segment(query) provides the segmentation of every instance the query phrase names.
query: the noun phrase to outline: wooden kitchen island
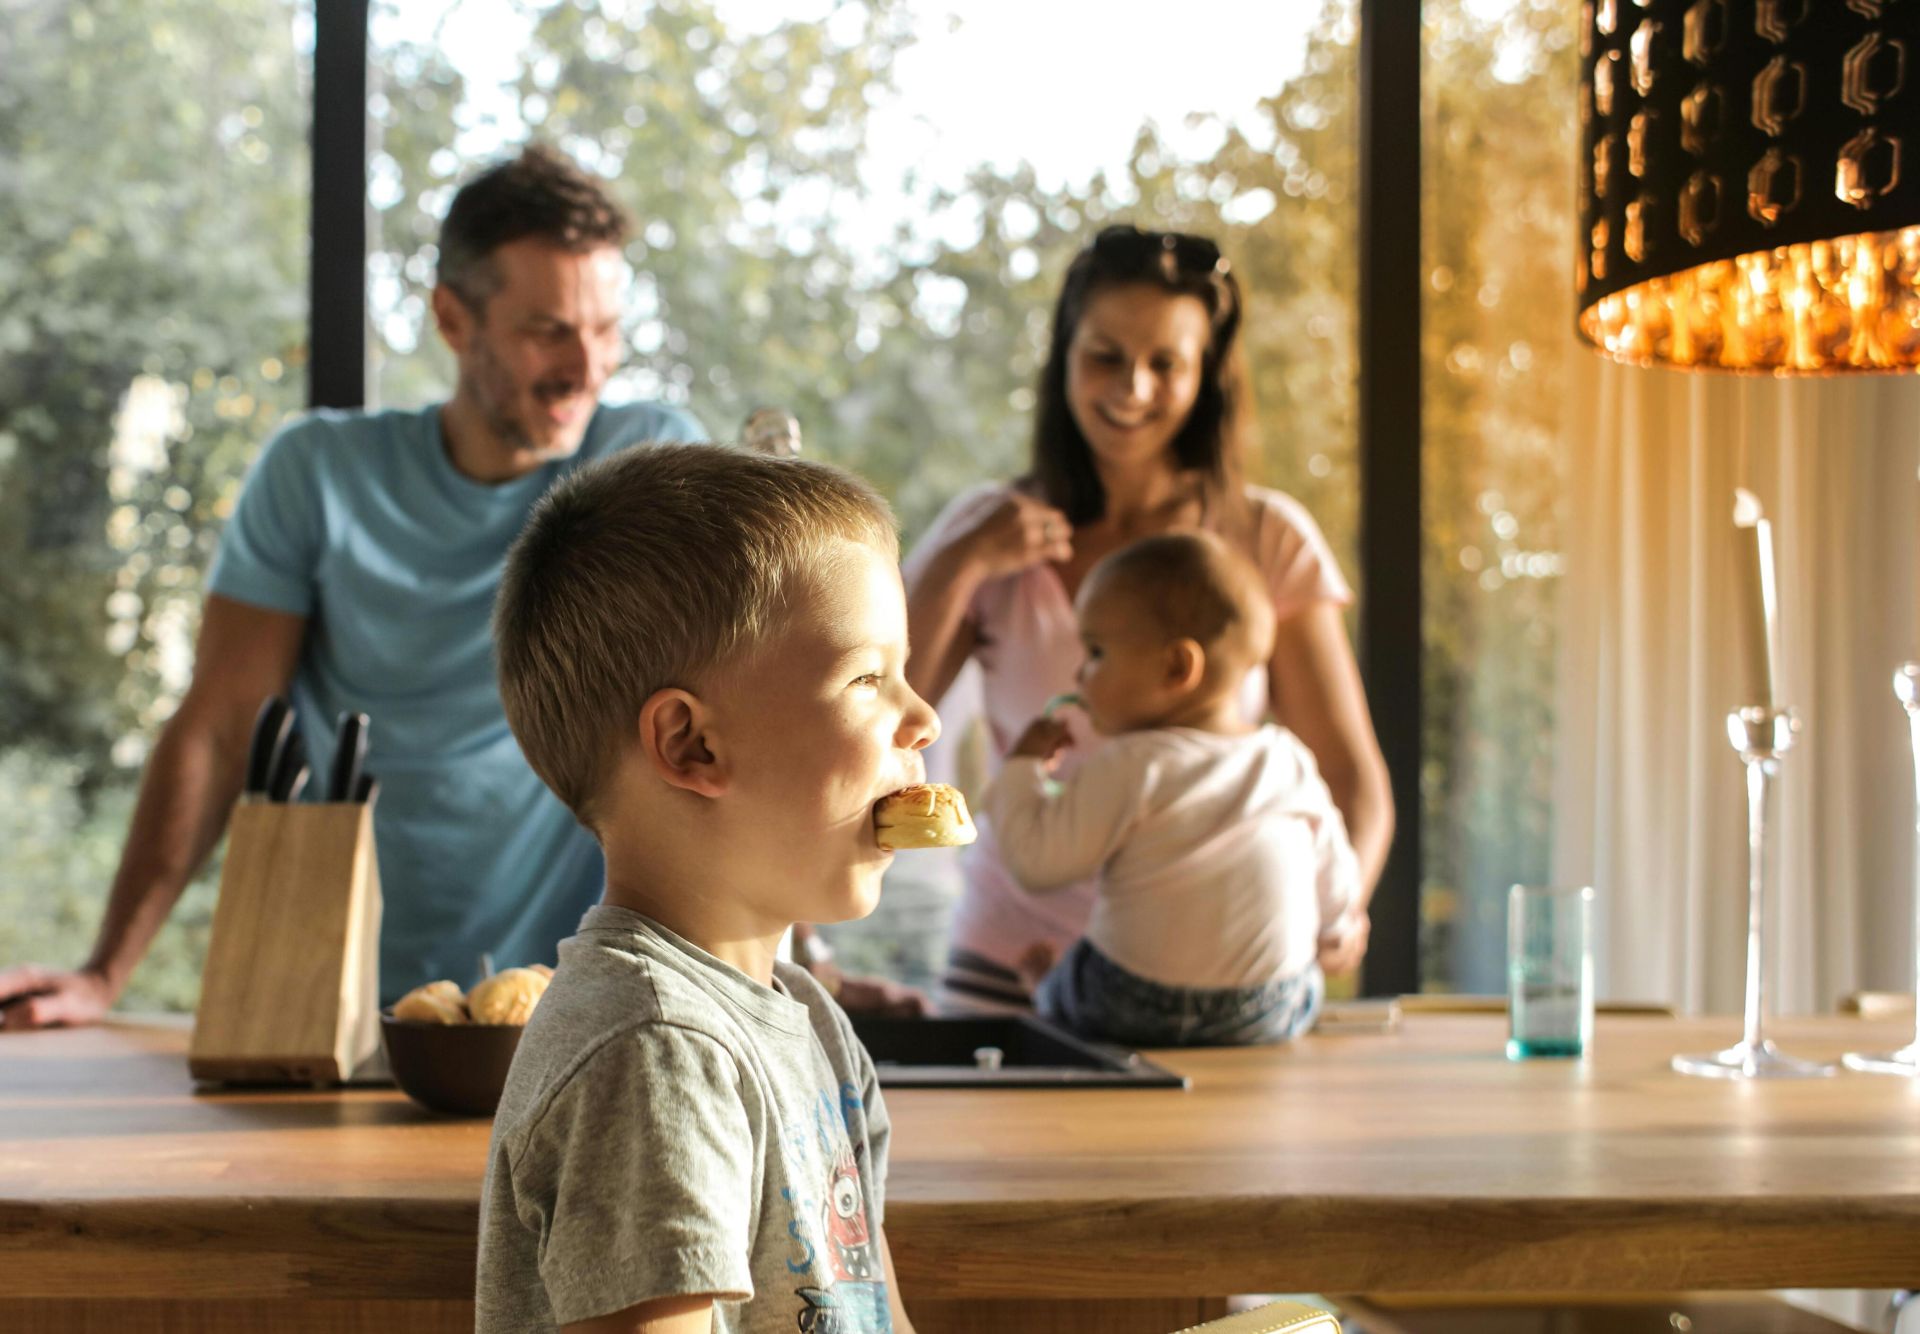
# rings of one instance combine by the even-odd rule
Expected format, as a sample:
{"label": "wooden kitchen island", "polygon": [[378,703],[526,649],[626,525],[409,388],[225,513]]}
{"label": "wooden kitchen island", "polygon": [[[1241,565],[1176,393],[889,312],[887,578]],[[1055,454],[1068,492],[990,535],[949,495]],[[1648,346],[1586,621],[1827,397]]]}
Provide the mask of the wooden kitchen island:
{"label": "wooden kitchen island", "polygon": [[[1920,1286],[1920,1086],[1866,1075],[1758,1085],[1682,1078],[1667,1071],[1668,1055],[1729,1044],[1739,1022],[1603,1016],[1590,1062],[1509,1064],[1501,1016],[1413,1016],[1395,1034],[1308,1038],[1292,1047],[1157,1055],[1193,1079],[1190,1090],[902,1091],[888,1096],[895,1131],[886,1225],[909,1307],[922,1331],[1024,1327],[1171,1330],[1232,1292],[1668,1292],[1685,1289]],[[390,1090],[195,1094],[186,1074],[184,1023],[159,1020],[0,1038],[0,1331],[450,1330],[470,1328],[477,1205],[489,1123],[436,1118]],[[1777,1022],[1773,1036],[1796,1055],[1902,1045],[1912,1023],[1835,1019]]]}

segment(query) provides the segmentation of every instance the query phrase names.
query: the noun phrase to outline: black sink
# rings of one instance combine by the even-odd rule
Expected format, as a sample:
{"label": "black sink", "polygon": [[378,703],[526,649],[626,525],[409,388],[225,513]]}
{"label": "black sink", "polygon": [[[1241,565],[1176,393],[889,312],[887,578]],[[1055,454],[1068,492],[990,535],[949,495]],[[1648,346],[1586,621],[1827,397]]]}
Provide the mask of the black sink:
{"label": "black sink", "polygon": [[852,1014],[852,1026],[874,1060],[881,1085],[888,1088],[1056,1088],[1073,1087],[1186,1088],[1188,1080],[1127,1049],[1089,1042],[1032,1016],[939,1017],[911,1020]]}

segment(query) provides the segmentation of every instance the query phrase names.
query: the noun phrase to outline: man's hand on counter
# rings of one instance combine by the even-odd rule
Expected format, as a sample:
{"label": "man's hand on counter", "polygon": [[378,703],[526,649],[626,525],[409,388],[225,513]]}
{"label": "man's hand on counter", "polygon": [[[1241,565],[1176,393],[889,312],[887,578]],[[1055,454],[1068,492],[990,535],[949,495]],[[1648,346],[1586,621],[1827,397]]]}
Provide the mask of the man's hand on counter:
{"label": "man's hand on counter", "polygon": [[792,929],[793,956],[834,998],[848,1013],[863,1013],[898,1018],[923,1018],[933,1013],[931,1003],[923,992],[883,977],[846,973],[833,962],[833,951],[814,925],[796,922]]}
{"label": "man's hand on counter", "polygon": [[923,992],[883,977],[846,974],[829,963],[809,965],[809,970],[846,1011],[898,1018],[925,1018],[932,1013],[931,1003]]}
{"label": "man's hand on counter", "polygon": [[115,999],[105,977],[90,970],[59,970],[29,964],[0,969],[0,1031],[22,1031],[51,1027],[86,1025],[102,1020]]}

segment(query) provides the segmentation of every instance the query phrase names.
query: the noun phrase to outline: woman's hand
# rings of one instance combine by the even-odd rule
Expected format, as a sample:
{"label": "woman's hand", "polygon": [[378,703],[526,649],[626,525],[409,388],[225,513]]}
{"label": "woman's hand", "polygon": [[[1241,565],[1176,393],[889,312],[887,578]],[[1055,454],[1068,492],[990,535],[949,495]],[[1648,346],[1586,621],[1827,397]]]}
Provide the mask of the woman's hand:
{"label": "woman's hand", "polygon": [[880,976],[847,974],[831,964],[820,964],[808,968],[846,1012],[908,1019],[929,1017],[933,1012],[930,1000],[923,992]]}
{"label": "woman's hand", "polygon": [[969,619],[970,603],[982,583],[1050,561],[1064,561],[1072,558],[1071,525],[1062,511],[1030,497],[1012,491],[965,527],[956,526],[938,544],[910,556],[904,569],[909,615],[909,641],[912,646],[906,677],[916,693],[936,707],[977,645],[977,629]]}
{"label": "woman's hand", "polygon": [[953,526],[952,534],[906,559],[906,631],[915,651],[906,662],[906,682],[928,704],[939,704],[977,645],[979,632],[968,618],[968,608],[981,583],[1032,568],[1045,560],[1069,560],[1073,555],[1073,528],[1062,511],[1012,490],[1005,498],[965,527]]}
{"label": "woman's hand", "polygon": [[1048,561],[1066,561],[1072,557],[1072,527],[1063,512],[1039,500],[1013,492],[956,540],[967,553],[983,579],[999,578]]}
{"label": "woman's hand", "polygon": [[1063,721],[1049,717],[1039,717],[1028,725],[1009,752],[1007,758],[1035,758],[1050,768],[1059,755],[1071,742],[1069,729]]}

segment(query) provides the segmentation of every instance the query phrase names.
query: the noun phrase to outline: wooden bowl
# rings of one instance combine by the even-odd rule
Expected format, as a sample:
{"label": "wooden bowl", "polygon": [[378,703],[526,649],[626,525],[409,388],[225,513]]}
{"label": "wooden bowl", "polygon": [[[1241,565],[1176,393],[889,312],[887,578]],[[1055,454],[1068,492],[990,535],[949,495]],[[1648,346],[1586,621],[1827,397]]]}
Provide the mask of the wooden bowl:
{"label": "wooden bowl", "polygon": [[446,1025],[395,1019],[389,1010],[381,1010],[381,1027],[394,1082],[411,1098],[429,1109],[456,1116],[491,1116],[496,1109],[523,1027],[518,1025]]}

